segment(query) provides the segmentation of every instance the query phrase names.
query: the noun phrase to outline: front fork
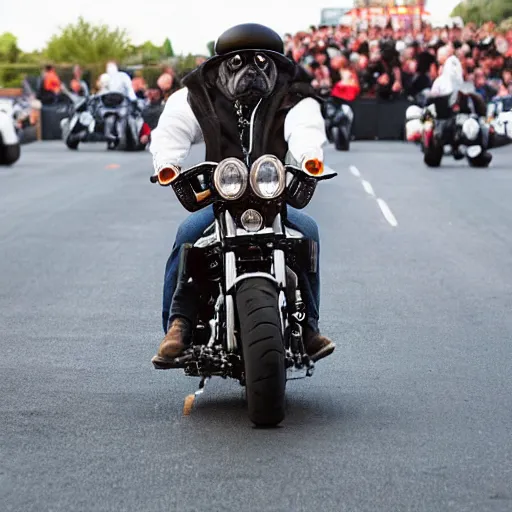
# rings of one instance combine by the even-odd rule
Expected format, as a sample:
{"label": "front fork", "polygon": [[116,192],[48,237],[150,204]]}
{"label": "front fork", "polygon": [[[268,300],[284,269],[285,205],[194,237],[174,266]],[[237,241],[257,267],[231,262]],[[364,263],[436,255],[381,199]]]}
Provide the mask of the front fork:
{"label": "front fork", "polygon": [[[306,353],[303,340],[303,330],[302,325],[306,317],[305,308],[299,286],[297,275],[287,267],[284,250],[274,249],[271,273],[258,272],[245,274],[237,276],[236,257],[234,251],[226,252],[224,259],[225,282],[226,292],[225,299],[226,345],[227,353],[237,351],[238,345],[235,330],[235,318],[234,295],[237,282],[254,277],[266,278],[274,282],[279,290],[278,303],[281,321],[281,329],[288,361],[293,361],[293,366],[298,369],[306,367],[308,376],[312,374],[314,365],[309,359]],[[228,237],[236,235],[236,228],[232,217],[228,211],[225,212],[226,232]],[[275,234],[282,234],[283,230],[280,215],[278,215],[273,226]]]}

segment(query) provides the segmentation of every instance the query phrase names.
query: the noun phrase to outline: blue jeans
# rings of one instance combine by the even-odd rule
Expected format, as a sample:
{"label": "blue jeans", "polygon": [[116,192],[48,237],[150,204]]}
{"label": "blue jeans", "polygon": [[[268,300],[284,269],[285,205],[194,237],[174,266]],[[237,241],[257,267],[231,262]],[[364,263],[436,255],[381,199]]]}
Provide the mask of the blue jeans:
{"label": "blue jeans", "polygon": [[[177,285],[181,246],[187,243],[193,244],[202,236],[205,229],[214,222],[213,206],[209,206],[190,215],[179,226],[172,251],[166,265],[163,292],[163,303],[162,316],[164,332],[167,332],[172,301]],[[308,324],[313,331],[318,332],[318,325],[320,301],[320,290],[319,267],[315,273],[303,271],[298,274],[300,287],[306,307]],[[300,231],[305,237],[318,242],[318,262],[320,253],[318,228],[316,222],[309,215],[288,206],[287,225]]]}

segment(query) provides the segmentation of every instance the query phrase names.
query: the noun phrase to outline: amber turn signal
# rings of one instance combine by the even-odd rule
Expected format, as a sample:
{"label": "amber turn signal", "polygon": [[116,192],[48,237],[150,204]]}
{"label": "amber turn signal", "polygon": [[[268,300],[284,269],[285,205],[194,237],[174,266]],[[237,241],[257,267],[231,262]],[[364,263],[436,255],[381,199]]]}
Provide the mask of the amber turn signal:
{"label": "amber turn signal", "polygon": [[165,186],[169,185],[177,178],[178,174],[177,170],[175,169],[170,167],[168,168],[164,168],[159,171],[158,176],[158,180],[159,184]]}
{"label": "amber turn signal", "polygon": [[304,166],[307,172],[314,176],[318,176],[322,174],[324,170],[324,166],[323,162],[317,159],[308,159],[304,164]]}

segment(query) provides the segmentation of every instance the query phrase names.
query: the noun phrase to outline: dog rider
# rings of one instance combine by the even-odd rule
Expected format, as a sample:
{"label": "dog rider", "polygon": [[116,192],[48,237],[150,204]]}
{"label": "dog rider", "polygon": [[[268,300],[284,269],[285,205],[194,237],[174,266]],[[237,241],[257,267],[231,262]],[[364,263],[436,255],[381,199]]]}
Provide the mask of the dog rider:
{"label": "dog rider", "polygon": [[[228,29],[218,39],[215,46],[216,54],[183,79],[184,87],[170,97],[153,133],[151,146],[155,175],[178,172],[189,153],[192,144],[204,141],[206,146],[206,161],[218,162],[231,156],[244,161],[249,154],[252,161],[265,154],[273,154],[284,162],[295,163],[305,169],[306,162],[316,159],[319,165],[323,160],[322,146],[326,143],[325,127],[319,103],[310,84],[311,79],[302,68],[284,56],[284,48],[282,38],[270,28],[257,24],[242,24]],[[195,299],[176,292],[180,254],[183,244],[196,242],[214,219],[213,207],[209,206],[190,215],[179,227],[172,252],[166,264],[163,297],[163,327],[166,334],[153,361],[155,368],[164,369],[185,350],[190,340],[194,319],[187,315],[187,301]],[[299,282],[307,309],[307,325],[304,337],[306,351],[314,361],[330,355],[335,349],[334,343],[320,334],[318,324],[320,300],[319,268],[316,273],[300,272]],[[318,229],[314,220],[306,214],[287,206],[287,224],[302,232],[306,237],[319,243]]]}

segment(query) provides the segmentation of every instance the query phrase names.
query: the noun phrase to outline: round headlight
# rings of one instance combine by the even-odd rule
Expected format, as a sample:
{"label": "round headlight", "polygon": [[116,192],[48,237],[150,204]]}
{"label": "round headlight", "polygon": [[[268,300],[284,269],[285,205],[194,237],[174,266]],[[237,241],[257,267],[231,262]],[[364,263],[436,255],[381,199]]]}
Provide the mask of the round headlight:
{"label": "round headlight", "polygon": [[214,182],[216,189],[222,198],[228,200],[237,200],[243,195],[247,187],[247,176],[248,172],[246,167],[243,162],[236,158],[227,158],[220,162],[214,173]]}
{"label": "round headlight", "polygon": [[82,112],[79,117],[80,123],[84,126],[89,126],[90,122],[91,124],[93,120],[93,116],[87,111],[83,112]]}
{"label": "round headlight", "polygon": [[286,174],[284,166],[280,160],[274,156],[270,155],[264,155],[256,160],[253,165],[251,170],[250,177],[251,185],[254,192],[257,196],[263,199],[274,199],[281,195],[284,191]]}
{"label": "round headlight", "polygon": [[326,106],[326,115],[328,118],[333,117],[337,113],[337,109],[333,104],[329,103]]}
{"label": "round headlight", "polygon": [[263,218],[261,214],[253,209],[248,209],[242,214],[241,219],[241,223],[245,230],[249,232],[257,232],[261,227],[263,223]]}

